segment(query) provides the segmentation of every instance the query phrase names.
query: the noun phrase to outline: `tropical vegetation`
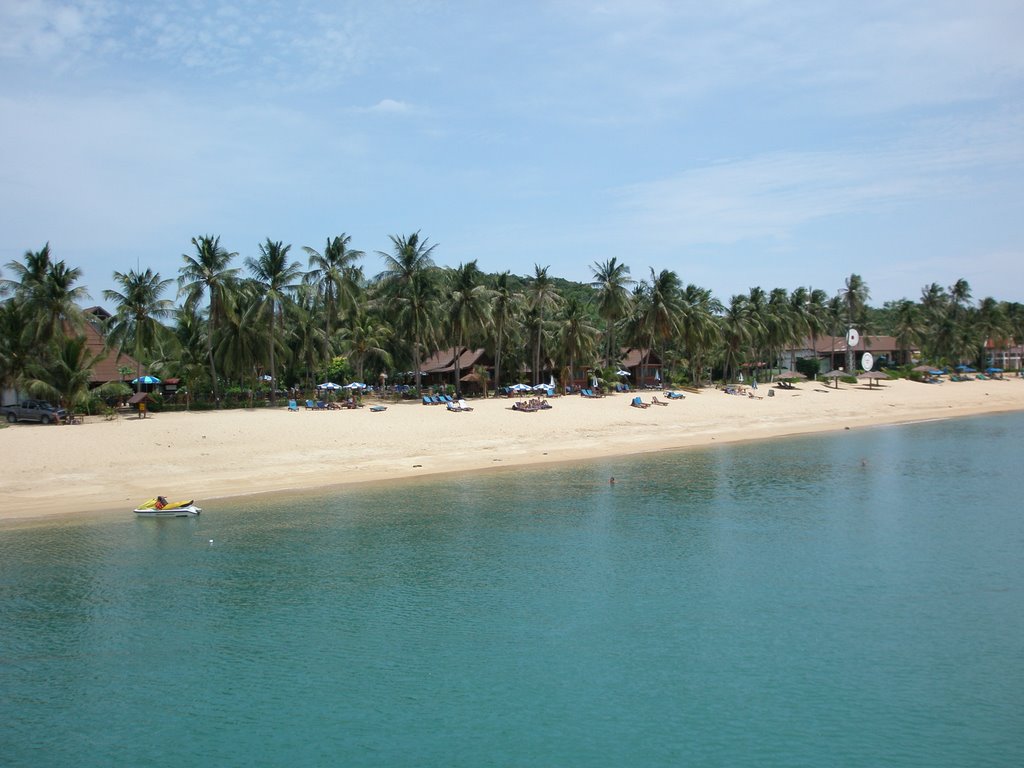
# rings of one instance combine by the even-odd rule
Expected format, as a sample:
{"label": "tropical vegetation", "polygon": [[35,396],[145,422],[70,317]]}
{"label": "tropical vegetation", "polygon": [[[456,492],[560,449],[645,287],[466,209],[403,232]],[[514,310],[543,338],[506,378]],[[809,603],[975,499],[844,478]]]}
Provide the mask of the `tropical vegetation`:
{"label": "tropical vegetation", "polygon": [[[1024,342],[1024,305],[988,297],[975,301],[965,279],[946,287],[931,282],[918,297],[871,307],[869,287],[860,275],[850,274],[835,294],[804,285],[793,289],[753,287],[722,302],[707,288],[685,283],[676,271],[650,269],[640,278],[617,256],[591,264],[589,282],[574,282],[551,275],[549,267],[537,263],[527,275],[483,273],[475,259],[451,268],[437,265],[429,239],[415,232],[390,236],[390,249],[376,252],[380,267],[367,277],[367,254],[353,248],[348,234],[327,237],[321,251],[305,245],[306,264],[292,257],[291,245],[267,238],[248,259],[225,248],[216,235],[195,236],[175,275],[166,276],[141,268],[112,274],[115,289],[102,291],[111,315],[102,331],[110,348],[131,354],[142,372],[179,378],[190,402],[215,407],[231,392],[263,392],[271,403],[285,388],[310,388],[330,375],[420,387],[422,362],[439,349],[484,349],[494,365],[489,373],[491,387],[551,376],[567,381],[616,370],[624,348],[652,349],[663,363],[666,381],[699,386],[716,379],[732,380],[751,365],[775,366],[783,355],[822,337],[844,337],[847,328],[895,337],[900,349],[938,366],[969,363],[985,367],[991,354]],[[84,304],[89,298],[80,269],[57,259],[48,244],[7,263],[0,275],[0,388],[24,390],[72,406],[89,397],[89,374],[97,359],[84,346]],[[456,354],[453,383],[488,374],[480,366],[466,372]]]}

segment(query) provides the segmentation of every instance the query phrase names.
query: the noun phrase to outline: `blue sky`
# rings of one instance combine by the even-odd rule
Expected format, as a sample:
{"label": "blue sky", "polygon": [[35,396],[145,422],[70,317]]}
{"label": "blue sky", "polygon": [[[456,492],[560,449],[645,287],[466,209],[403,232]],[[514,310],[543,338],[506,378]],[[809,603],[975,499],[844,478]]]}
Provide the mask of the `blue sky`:
{"label": "blue sky", "polygon": [[305,265],[304,245],[321,249],[329,236],[348,232],[373,276],[392,235],[419,232],[436,244],[436,261],[449,267],[476,258],[483,270],[527,274],[537,263],[568,279],[589,280],[592,263],[616,256],[640,279],[667,267],[725,300],[750,288],[811,286],[834,293],[852,271],[866,279],[873,303],[920,295],[921,286],[967,278],[975,296],[1024,302],[1024,6],[1019,0],[840,2],[325,2],[197,2],[2,0],[0,12],[0,265],[50,241],[55,256],[85,270],[84,281],[98,304],[113,272],[146,266],[174,278],[193,235],[218,234],[229,249],[251,257],[266,237],[292,244],[293,256]]}

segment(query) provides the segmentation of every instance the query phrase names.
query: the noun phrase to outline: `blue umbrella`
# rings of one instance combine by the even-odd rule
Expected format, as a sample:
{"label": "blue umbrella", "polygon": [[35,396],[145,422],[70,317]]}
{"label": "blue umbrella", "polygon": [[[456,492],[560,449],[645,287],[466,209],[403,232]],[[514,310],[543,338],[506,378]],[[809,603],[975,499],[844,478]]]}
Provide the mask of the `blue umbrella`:
{"label": "blue umbrella", "polygon": [[161,382],[161,380],[153,376],[149,375],[145,375],[135,379],[130,383],[135,384],[156,384]]}
{"label": "blue umbrella", "polygon": [[331,382],[326,382],[316,386],[319,389],[336,390],[341,388],[341,385]]}

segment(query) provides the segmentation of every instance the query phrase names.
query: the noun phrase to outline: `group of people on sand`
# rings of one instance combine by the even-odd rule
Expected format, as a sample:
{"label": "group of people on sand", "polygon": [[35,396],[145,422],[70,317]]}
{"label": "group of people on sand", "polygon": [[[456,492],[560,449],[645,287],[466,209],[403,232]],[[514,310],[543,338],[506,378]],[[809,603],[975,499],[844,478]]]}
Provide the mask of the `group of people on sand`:
{"label": "group of people on sand", "polygon": [[513,404],[512,410],[530,412],[553,408],[546,399],[540,398],[533,398],[526,401],[519,401]]}

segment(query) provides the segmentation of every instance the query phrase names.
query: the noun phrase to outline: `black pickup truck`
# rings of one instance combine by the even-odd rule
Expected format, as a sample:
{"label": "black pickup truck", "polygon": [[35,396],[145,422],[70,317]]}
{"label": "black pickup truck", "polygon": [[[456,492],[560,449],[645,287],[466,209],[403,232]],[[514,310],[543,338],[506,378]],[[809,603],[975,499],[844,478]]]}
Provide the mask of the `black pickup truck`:
{"label": "black pickup truck", "polygon": [[32,400],[24,400],[17,404],[3,406],[0,410],[0,418],[4,418],[11,423],[22,421],[38,422],[42,424],[61,423],[67,418],[65,409],[56,407],[46,401]]}

